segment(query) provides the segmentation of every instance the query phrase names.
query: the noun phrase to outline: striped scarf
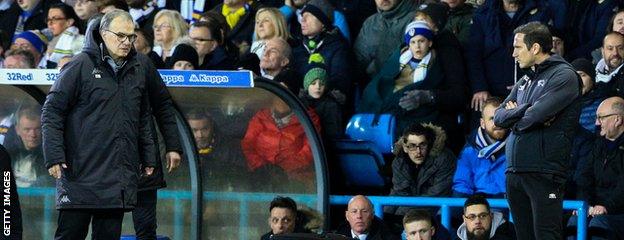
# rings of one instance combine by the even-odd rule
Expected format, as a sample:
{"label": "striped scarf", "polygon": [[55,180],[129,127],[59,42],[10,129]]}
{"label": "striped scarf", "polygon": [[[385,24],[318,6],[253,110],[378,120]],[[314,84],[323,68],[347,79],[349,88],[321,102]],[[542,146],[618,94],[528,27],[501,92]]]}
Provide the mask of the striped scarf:
{"label": "striped scarf", "polygon": [[478,148],[478,158],[487,158],[495,162],[496,158],[495,154],[501,150],[505,148],[505,141],[497,141],[492,143],[493,140],[488,136],[485,132],[483,128],[478,128],[476,136],[475,142]]}
{"label": "striped scarf", "polygon": [[76,54],[80,52],[84,41],[84,36],[80,35],[77,27],[73,26],[68,28],[60,35],[51,55],[49,56],[47,60],[53,62],[58,63],[60,59],[66,56],[71,56]]}

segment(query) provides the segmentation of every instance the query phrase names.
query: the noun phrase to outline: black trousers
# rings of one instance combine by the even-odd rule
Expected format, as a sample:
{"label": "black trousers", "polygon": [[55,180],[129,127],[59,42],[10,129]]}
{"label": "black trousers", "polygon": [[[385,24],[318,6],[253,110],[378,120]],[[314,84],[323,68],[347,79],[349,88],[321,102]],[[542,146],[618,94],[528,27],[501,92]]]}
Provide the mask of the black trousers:
{"label": "black trousers", "polygon": [[517,239],[528,240],[538,239],[543,240],[558,240],[562,239],[562,215],[565,178],[551,174],[537,173],[506,173],[506,184],[507,198],[514,221]]}
{"label": "black trousers", "polygon": [[157,188],[152,190],[145,190],[137,192],[137,203],[136,207],[132,212],[133,221],[137,239],[140,240],[156,240],[156,235],[157,223],[156,216],[157,194]]}
{"label": "black trousers", "polygon": [[92,240],[116,240],[120,239],[123,217],[124,213],[122,209],[74,209],[70,210],[59,210],[58,226],[55,235],[55,240],[74,240],[85,239],[88,233],[89,224],[92,223]]}

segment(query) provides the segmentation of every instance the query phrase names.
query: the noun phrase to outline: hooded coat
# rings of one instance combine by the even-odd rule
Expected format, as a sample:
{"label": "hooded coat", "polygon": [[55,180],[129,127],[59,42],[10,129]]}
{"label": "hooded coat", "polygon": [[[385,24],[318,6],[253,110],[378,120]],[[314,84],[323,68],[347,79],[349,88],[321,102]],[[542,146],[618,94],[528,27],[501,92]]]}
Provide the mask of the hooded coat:
{"label": "hooded coat", "polygon": [[377,74],[384,65],[385,62],[390,56],[396,48],[400,47],[403,42],[404,29],[407,24],[413,20],[417,6],[415,1],[405,0],[400,0],[396,7],[388,11],[381,11],[369,17],[363,24],[359,34],[354,44],[354,51],[359,70],[366,73],[371,77]]}
{"label": "hooded coat", "polygon": [[62,176],[57,180],[56,209],[131,209],[136,205],[136,194],[140,174],[145,167],[156,167],[156,150],[150,129],[151,113],[149,109],[149,98],[146,87],[148,72],[145,66],[151,66],[147,57],[138,53],[132,48],[121,67],[116,74],[105,58],[108,54],[99,33],[99,21],[95,20],[89,25],[86,35],[87,41],[83,51],[62,69],[58,79],[53,85],[42,108],[42,127],[44,156],[47,168],[63,163],[67,165],[67,169],[62,169]]}
{"label": "hooded coat", "polygon": [[[507,221],[503,218],[503,214],[499,212],[494,211],[492,212],[493,216],[490,230],[490,234],[488,239],[493,240],[512,240],[516,239],[515,235],[515,231],[514,227],[512,223]],[[457,229],[457,233],[456,240],[468,240],[466,223],[462,223],[462,225]]]}

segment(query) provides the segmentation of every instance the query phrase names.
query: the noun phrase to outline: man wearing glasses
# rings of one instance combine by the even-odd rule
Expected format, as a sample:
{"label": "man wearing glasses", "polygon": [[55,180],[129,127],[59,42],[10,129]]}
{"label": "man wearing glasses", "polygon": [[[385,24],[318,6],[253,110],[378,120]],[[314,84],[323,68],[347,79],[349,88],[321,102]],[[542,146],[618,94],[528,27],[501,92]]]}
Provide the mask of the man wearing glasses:
{"label": "man wearing glasses", "polygon": [[[395,145],[395,152],[396,156],[392,164],[393,177],[392,180],[393,185],[390,194],[392,196],[424,196],[439,197],[451,195],[451,189],[455,167],[455,158],[451,151],[445,147],[445,142],[446,136],[443,130],[439,127],[428,124],[423,125],[416,123],[405,129],[402,136]],[[386,213],[403,216],[411,208],[405,207],[386,206],[383,211]]]}
{"label": "man wearing glasses", "polygon": [[150,99],[148,93],[147,81],[153,78],[149,60],[145,55],[137,54],[132,45],[136,38],[132,18],[126,11],[113,10],[102,17],[91,21],[86,34],[87,42],[82,52],[77,55],[62,70],[57,81],[53,85],[43,107],[42,125],[44,154],[47,170],[57,181],[56,206],[59,211],[58,227],[55,234],[55,239],[85,239],[91,222],[93,239],[119,239],[124,212],[136,207],[137,189],[140,175],[151,176],[157,164],[155,142],[150,128],[151,114],[149,110]]}
{"label": "man wearing glasses", "polygon": [[491,210],[488,202],[483,195],[476,194],[469,197],[465,202],[464,206],[463,223],[457,230],[457,239],[462,240],[497,240],[516,239],[513,224],[505,220],[502,213]]}

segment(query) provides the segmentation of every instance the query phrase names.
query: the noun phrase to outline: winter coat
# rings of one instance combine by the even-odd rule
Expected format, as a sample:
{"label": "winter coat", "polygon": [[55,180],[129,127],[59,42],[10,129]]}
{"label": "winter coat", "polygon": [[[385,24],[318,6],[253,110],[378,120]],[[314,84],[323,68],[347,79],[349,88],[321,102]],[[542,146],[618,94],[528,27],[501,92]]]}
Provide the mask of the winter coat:
{"label": "winter coat", "polygon": [[[493,216],[490,230],[490,234],[488,239],[493,240],[516,240],[515,230],[512,222],[505,221],[501,212],[492,211]],[[462,223],[460,227],[457,229],[457,233],[456,240],[468,240],[466,223]]]}
{"label": "winter coat", "polygon": [[470,32],[470,27],[472,24],[472,19],[475,9],[472,5],[468,4],[463,4],[450,10],[448,19],[446,24],[445,29],[453,33],[461,43],[462,47],[470,47],[468,43],[469,36]]}
{"label": "winter coat", "polygon": [[21,139],[17,134],[14,126],[10,131],[5,141],[4,145],[12,160],[11,164],[14,174],[15,172],[14,178],[19,187],[51,187],[54,183],[53,178],[49,177],[47,169],[46,169],[41,145],[33,149],[29,150],[26,149]]}
{"label": "winter coat", "polygon": [[[280,11],[284,17],[289,26],[289,33],[296,39],[302,39],[303,37],[301,30],[301,25],[299,21],[299,17],[296,12],[300,10],[294,10],[290,7],[286,5],[279,7]],[[337,28],[349,44],[351,41],[351,36],[348,24],[346,19],[343,13],[334,9],[333,14],[334,19],[332,28],[335,27]]]}
{"label": "winter coat", "polygon": [[[570,64],[557,55],[553,55],[543,62],[535,66],[535,71],[530,71],[519,80],[510,94],[496,111],[494,119],[496,125],[503,128],[510,128],[511,132],[506,142],[506,156],[508,160],[507,172],[532,172],[552,174],[565,178],[571,151],[572,143],[580,112],[580,101],[578,101],[581,91],[581,82],[580,78]],[[517,107],[509,110],[505,109],[505,104],[510,101],[517,102]]]}
{"label": "winter coat", "polygon": [[[230,30],[226,39],[233,42],[237,45],[239,45],[245,41],[251,47],[252,40],[252,36],[254,31],[255,25],[255,16],[256,10],[251,6],[246,4],[245,7],[247,8],[246,12],[240,19],[234,27]],[[222,15],[223,4],[219,4],[214,8],[210,11],[216,12],[217,14]]]}
{"label": "winter coat", "polygon": [[[2,212],[10,217],[9,219],[4,218],[5,220],[9,220],[10,232],[8,236],[3,234],[1,239],[14,240],[21,240],[23,231],[22,226],[22,216],[15,178],[11,165],[11,158],[4,146],[0,144],[0,171],[2,172],[3,186],[2,190],[3,196],[9,195],[10,204],[6,204],[3,201],[2,207]],[[8,197],[3,197],[4,201]],[[5,233],[6,229],[2,232]]]}
{"label": "winter coat", "polygon": [[[58,0],[41,0],[33,10],[31,16],[25,21],[24,26],[24,31],[31,30],[42,30],[47,28],[47,24],[46,20],[48,11],[50,7],[55,4],[62,2]],[[23,10],[18,5],[17,1],[14,1],[9,9],[4,11],[0,11],[0,30],[5,31],[8,35],[9,39],[13,39],[16,28],[20,15],[23,14]]]}
{"label": "winter coat", "polygon": [[[407,154],[402,149],[403,138],[399,138],[395,145],[395,153],[396,157],[392,163],[392,171],[393,175],[392,180],[393,185],[389,196],[409,196],[438,197],[451,196],[451,189],[453,181],[453,174],[455,170],[455,157],[451,151],[445,147],[446,135],[441,128],[426,124],[425,127],[434,129],[435,135],[435,139],[424,162],[419,166],[413,163]],[[403,215],[412,208],[404,207],[386,206],[383,212],[399,215]]]}
{"label": "winter coat", "polygon": [[571,61],[578,58],[592,59],[591,52],[595,49],[602,47],[602,41],[607,32],[612,31],[606,29],[612,16],[617,8],[617,0],[604,0],[602,1],[570,1],[571,5],[568,12],[567,31],[565,42],[566,51],[565,58]]}
{"label": "winter coat", "polygon": [[[383,221],[383,220],[375,216],[373,219],[368,231],[368,235],[366,239],[369,240],[397,240],[401,239],[400,236],[396,236],[391,230]],[[350,238],[352,237],[351,228],[348,222],[343,222],[338,228],[336,232],[338,234],[340,234]]]}
{"label": "winter coat", "polygon": [[197,68],[203,70],[236,70],[236,59],[229,55],[228,54],[223,46],[217,46],[212,52],[208,54],[204,57],[204,62],[203,60],[202,64]]}
{"label": "winter coat", "polygon": [[404,40],[404,35],[405,27],[409,22],[413,21],[414,16],[417,6],[414,1],[406,0],[401,0],[396,7],[388,11],[380,11],[371,16],[364,22],[353,47],[357,63],[358,70],[366,73],[371,77],[375,76],[385,64],[385,62],[391,55],[396,48],[400,47]]}
{"label": "winter coat", "polygon": [[149,109],[150,100],[146,84],[148,80],[150,61],[146,56],[136,53],[132,48],[125,62],[116,74],[104,57],[102,40],[99,34],[99,21],[92,21],[87,31],[87,42],[82,52],[62,69],[58,79],[52,86],[42,109],[42,125],[44,156],[47,168],[63,163],[67,165],[67,169],[62,169],[61,178],[57,180],[56,204],[58,209],[90,208],[105,209],[132,209],[136,204],[136,192],[140,174],[144,167],[156,167],[156,153],[152,133],[149,128],[151,113]]}
{"label": "winter coat", "polygon": [[551,20],[548,9],[542,2],[531,0],[526,0],[520,9],[516,12],[514,17],[511,20],[504,11],[501,1],[488,1],[474,12],[473,20],[473,24],[471,25],[469,43],[466,47],[466,51],[467,59],[472,60],[467,62],[468,75],[471,83],[471,89],[472,93],[483,91],[487,91],[494,96],[506,96],[509,92],[507,86],[513,85],[515,77],[514,72],[515,64],[512,56],[513,30],[519,26],[532,21],[539,21],[543,23],[547,23]]}
{"label": "winter coat", "polygon": [[617,215],[624,214],[624,202],[621,200],[624,199],[624,138],[621,134],[614,142],[601,137],[596,140],[591,153],[591,157],[589,162],[583,169],[577,181],[579,189],[578,198],[582,200],[587,201],[590,206],[601,205],[607,209],[609,215]]}
{"label": "winter coat", "polygon": [[[202,149],[198,149],[200,164],[202,172],[202,180],[204,189],[211,191],[230,191],[231,187],[237,190],[248,190],[239,188],[246,183],[247,168],[244,155],[241,148],[240,141],[231,139],[220,134],[214,127],[215,131],[212,142],[208,148]],[[185,181],[184,185],[188,184]]]}
{"label": "winter coat", "polygon": [[[297,117],[292,113],[290,122],[280,128],[276,125],[271,109],[263,109],[258,112],[249,122],[246,134],[241,142],[241,146],[247,161],[248,170],[252,172],[266,165],[274,165],[278,166],[285,171],[289,179],[305,182],[309,182],[313,177],[314,172],[312,152],[306,135],[303,127]],[[308,113],[316,129],[320,131],[320,121],[312,109]]]}
{"label": "winter coat", "polygon": [[341,107],[339,103],[333,97],[326,93],[318,99],[315,99],[308,95],[307,91],[303,92],[303,89],[301,94],[300,92],[300,99],[309,107],[313,108],[319,117],[321,122],[322,130],[322,137],[327,140],[339,138],[343,134],[342,114]]}
{"label": "winter coat", "polygon": [[477,131],[474,131],[467,140],[467,142],[461,153],[457,162],[457,166],[453,180],[453,191],[458,193],[470,195],[476,193],[484,193],[490,195],[504,194],[506,192],[505,183],[505,175],[506,163],[505,150],[501,149],[492,155],[495,159],[482,157],[478,157],[479,152],[482,148],[478,146],[476,142]]}
{"label": "winter coat", "polygon": [[[357,112],[376,113],[391,113],[396,117],[397,123],[396,133],[401,134],[404,128],[415,122],[433,122],[449,131],[457,124],[456,119],[457,113],[464,105],[457,102],[462,102],[465,91],[463,83],[463,67],[458,67],[463,59],[446,55],[447,51],[440,52],[433,50],[433,55],[430,61],[425,80],[410,84],[394,92],[396,79],[404,77],[412,78],[411,67],[406,66],[402,69],[398,59],[403,51],[410,51],[406,49],[402,51],[395,51],[381,70],[365,88]],[[399,101],[406,91],[427,90],[433,91],[435,103],[423,105],[416,109],[407,111],[398,105]]]}
{"label": "winter coat", "polygon": [[[345,40],[337,31],[333,30],[333,31],[321,33],[324,35],[317,48],[313,53],[320,53],[324,59],[324,63],[327,67],[327,73],[329,77],[326,87],[326,91],[330,91],[336,89],[347,95],[351,92],[352,85],[350,76],[352,74],[348,57],[349,47]],[[308,61],[311,54],[305,46],[303,41],[299,41],[298,45],[293,48],[293,69],[301,76],[305,76],[310,67]]]}

